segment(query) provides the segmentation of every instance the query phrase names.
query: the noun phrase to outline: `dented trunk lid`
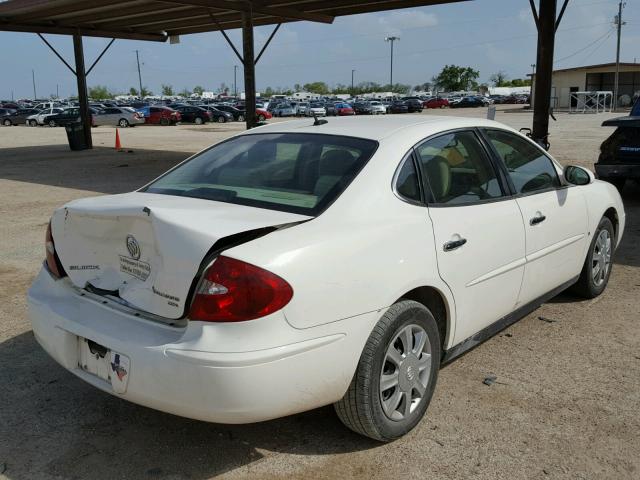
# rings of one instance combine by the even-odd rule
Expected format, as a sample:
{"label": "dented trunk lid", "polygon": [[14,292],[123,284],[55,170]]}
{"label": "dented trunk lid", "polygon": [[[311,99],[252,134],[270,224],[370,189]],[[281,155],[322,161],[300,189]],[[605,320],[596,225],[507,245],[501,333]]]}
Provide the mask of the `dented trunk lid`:
{"label": "dented trunk lid", "polygon": [[116,293],[130,306],[149,313],[170,319],[181,318],[185,310],[190,288],[204,258],[216,241],[228,236],[262,228],[279,226],[307,220],[308,216],[200,199],[138,192],[76,200],[55,212],[52,218],[52,233],[59,258],[72,283],[79,288],[91,287]]}

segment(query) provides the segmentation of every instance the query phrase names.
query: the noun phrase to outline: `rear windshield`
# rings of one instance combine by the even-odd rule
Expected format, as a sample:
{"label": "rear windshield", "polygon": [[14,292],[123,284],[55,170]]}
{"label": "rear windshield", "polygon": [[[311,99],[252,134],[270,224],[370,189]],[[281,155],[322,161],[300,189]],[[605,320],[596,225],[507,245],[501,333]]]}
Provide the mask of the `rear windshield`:
{"label": "rear windshield", "polygon": [[374,153],[378,145],[376,141],[349,137],[319,134],[284,133],[280,134],[255,134],[239,136],[210,148],[177,167],[140,191],[146,192],[199,198],[314,216],[319,214],[342,193]]}

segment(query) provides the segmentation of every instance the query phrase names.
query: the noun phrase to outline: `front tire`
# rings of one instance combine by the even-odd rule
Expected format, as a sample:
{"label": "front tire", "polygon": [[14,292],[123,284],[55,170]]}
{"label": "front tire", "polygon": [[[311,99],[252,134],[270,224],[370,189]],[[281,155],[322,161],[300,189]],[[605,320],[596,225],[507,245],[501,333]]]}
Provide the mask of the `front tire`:
{"label": "front tire", "polygon": [[202,118],[200,117],[196,117],[194,121],[195,124],[198,125],[202,125],[204,122]]}
{"label": "front tire", "polygon": [[29,126],[32,127],[36,127],[37,125],[37,121],[32,119],[33,120],[29,120]]}
{"label": "front tire", "polygon": [[259,122],[261,122],[265,121],[265,116],[263,115],[259,115],[257,118]]}
{"label": "front tire", "polygon": [[579,295],[588,299],[597,297],[604,291],[607,285],[611,274],[613,253],[615,242],[615,231],[611,220],[603,216],[593,236],[585,262],[578,281],[571,289]]}
{"label": "front tire", "polygon": [[422,304],[409,300],[403,300],[390,307],[378,322],[367,340],[351,383],[343,398],[334,405],[337,415],[346,426],[357,433],[385,443],[405,435],[419,423],[426,411],[434,391],[440,365],[441,347],[438,326],[431,312]]}
{"label": "front tire", "polygon": [[10,119],[5,119],[3,122],[4,126],[12,126],[12,123]]}
{"label": "front tire", "polygon": [[121,118],[118,123],[121,128],[125,128],[129,126],[129,123],[127,119]]}
{"label": "front tire", "polygon": [[56,122],[53,120],[49,120],[48,122],[48,126],[51,127],[56,127]]}

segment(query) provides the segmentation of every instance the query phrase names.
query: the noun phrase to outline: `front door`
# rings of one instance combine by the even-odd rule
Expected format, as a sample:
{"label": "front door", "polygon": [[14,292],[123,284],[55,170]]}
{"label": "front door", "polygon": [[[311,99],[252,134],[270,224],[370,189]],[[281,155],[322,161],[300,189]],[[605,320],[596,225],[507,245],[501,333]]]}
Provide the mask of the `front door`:
{"label": "front door", "polygon": [[587,240],[587,218],[586,203],[580,187],[562,185],[559,176],[559,172],[553,161],[538,147],[531,142],[511,132],[500,130],[486,130],[486,135],[506,166],[524,221],[526,233],[526,260],[525,275],[518,303],[522,305],[540,297],[577,276],[581,272]]}
{"label": "front door", "polygon": [[514,310],[524,273],[525,235],[522,216],[515,200],[506,194],[506,185],[502,182],[494,165],[473,131],[464,130],[445,134],[425,141],[416,150],[425,185],[425,191],[430,192],[429,213],[433,226],[439,275],[453,292],[457,315],[455,322],[454,344],[461,342]]}

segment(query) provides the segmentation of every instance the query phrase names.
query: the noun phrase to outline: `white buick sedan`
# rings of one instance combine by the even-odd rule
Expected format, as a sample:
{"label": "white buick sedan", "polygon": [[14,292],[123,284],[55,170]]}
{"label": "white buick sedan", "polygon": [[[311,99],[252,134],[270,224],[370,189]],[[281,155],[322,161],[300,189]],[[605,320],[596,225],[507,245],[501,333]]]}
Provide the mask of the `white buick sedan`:
{"label": "white buick sedan", "polygon": [[334,403],[339,418],[353,431],[386,442],[409,432],[423,417],[433,394],[440,366],[479,344],[568,287],[588,298],[603,293],[612,269],[612,256],[625,228],[625,213],[617,190],[581,167],[562,167],[533,142],[503,124],[479,119],[394,116],[322,120],[304,119],[261,127],[238,135],[197,154],[136,192],[73,201],[54,212],[46,238],[46,261],[29,292],[29,310],[36,339],[57,362],[85,381],[121,398],[162,411],[211,422],[248,423],[276,418]]}

